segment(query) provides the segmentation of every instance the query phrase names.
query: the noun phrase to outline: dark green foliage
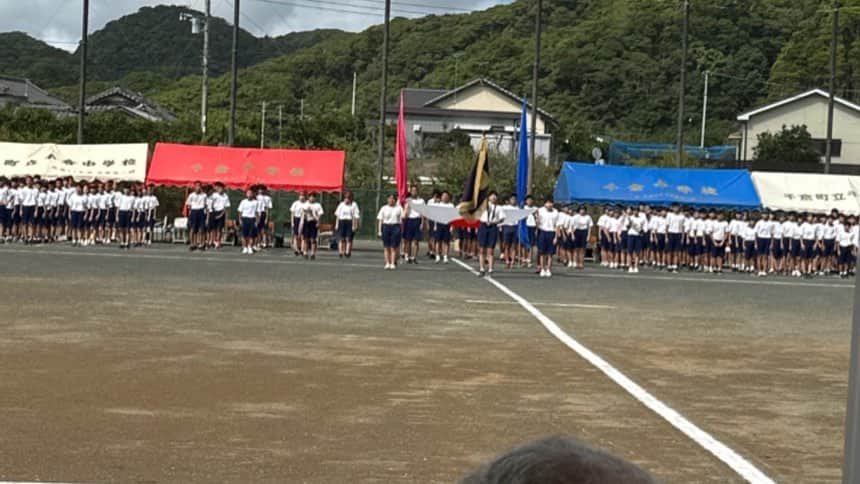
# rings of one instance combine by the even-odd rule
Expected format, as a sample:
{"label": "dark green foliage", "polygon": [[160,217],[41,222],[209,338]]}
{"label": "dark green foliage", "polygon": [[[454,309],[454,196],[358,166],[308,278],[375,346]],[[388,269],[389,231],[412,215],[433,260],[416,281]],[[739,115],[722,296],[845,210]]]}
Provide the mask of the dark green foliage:
{"label": "dark green foliage", "polygon": [[758,144],[754,150],[755,160],[766,162],[795,163],[819,163],[821,155],[815,147],[810,134],[805,126],[793,126],[789,127],[783,126],[780,132],[776,133],[766,132],[758,135]]}

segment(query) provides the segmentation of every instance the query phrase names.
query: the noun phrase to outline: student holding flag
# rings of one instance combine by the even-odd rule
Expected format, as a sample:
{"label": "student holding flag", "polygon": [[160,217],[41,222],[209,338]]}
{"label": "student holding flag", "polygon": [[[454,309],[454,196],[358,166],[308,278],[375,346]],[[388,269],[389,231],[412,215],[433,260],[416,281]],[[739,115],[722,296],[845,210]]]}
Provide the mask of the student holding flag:
{"label": "student holding flag", "polygon": [[479,259],[479,276],[489,275],[493,275],[494,258],[494,254],[499,232],[499,226],[505,219],[505,213],[502,207],[497,205],[497,194],[491,191],[488,196],[486,209],[480,217],[480,225],[478,231]]}

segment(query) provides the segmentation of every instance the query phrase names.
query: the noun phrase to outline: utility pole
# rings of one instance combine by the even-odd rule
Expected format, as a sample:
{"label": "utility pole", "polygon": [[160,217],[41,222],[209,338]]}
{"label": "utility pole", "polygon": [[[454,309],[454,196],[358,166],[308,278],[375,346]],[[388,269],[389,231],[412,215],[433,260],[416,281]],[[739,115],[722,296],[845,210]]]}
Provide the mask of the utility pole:
{"label": "utility pole", "polygon": [[84,144],[84,134],[86,91],[87,54],[88,21],[89,13],[89,0],[83,0],[82,27],[80,46],[80,76],[79,99],[78,125],[77,134],[77,144]]}
{"label": "utility pole", "polygon": [[684,156],[684,128],[685,106],[686,76],[686,69],[688,49],[688,37],[689,11],[690,7],[689,0],[684,0],[683,9],[682,42],[682,55],[680,71],[679,105],[678,110],[677,143],[677,149],[676,162],[678,169],[682,164]]}
{"label": "utility pole", "polygon": [[204,4],[203,35],[203,46],[202,85],[201,108],[201,127],[202,139],[205,143],[207,132],[208,104],[208,69],[209,47],[209,28],[211,12],[211,0],[205,0]]}
{"label": "utility pole", "polygon": [[827,125],[824,173],[829,174],[831,169],[833,131],[836,82],[836,72],[839,24],[839,7],[838,0],[834,0],[833,13],[833,21],[831,42],[829,92],[827,119]]}
{"label": "utility pole", "polygon": [[233,0],[234,4],[233,36],[232,41],[231,64],[231,69],[232,75],[231,84],[229,124],[228,133],[228,146],[233,146],[235,141],[236,116],[238,80],[238,68],[237,64],[238,60],[239,26],[240,14],[240,0]]}
{"label": "utility pole", "polygon": [[533,179],[534,165],[536,161],[536,132],[538,112],[538,82],[540,67],[541,34],[542,32],[542,0],[537,0],[537,9],[535,17],[535,53],[533,71],[532,96],[532,103],[533,107],[532,111],[531,126],[530,161],[528,165],[527,190],[530,194],[533,189]]}
{"label": "utility pole", "polygon": [[377,178],[376,211],[378,212],[381,206],[381,202],[385,132],[385,116],[387,92],[388,72],[388,62],[390,23],[391,0],[385,0],[382,63],[382,76],[380,94],[380,107],[378,133],[377,168]]}
{"label": "utility pole", "polygon": [[282,146],[283,123],[283,105],[279,105],[278,112],[278,128],[279,126],[278,142],[279,146]]}
{"label": "utility pole", "polygon": [[267,104],[266,101],[262,101],[261,124],[261,131],[260,144],[260,148],[265,148],[265,135],[266,113],[266,108]]}
{"label": "utility pole", "polygon": [[704,84],[703,107],[702,118],[702,123],[700,143],[700,147],[703,148],[705,147],[705,137],[707,121],[708,92],[709,82],[709,76],[710,72],[706,70],[704,74],[705,79]]}
{"label": "utility pole", "polygon": [[356,112],[356,102],[357,80],[357,72],[354,72],[353,78],[352,95],[351,112],[352,116],[355,116]]}

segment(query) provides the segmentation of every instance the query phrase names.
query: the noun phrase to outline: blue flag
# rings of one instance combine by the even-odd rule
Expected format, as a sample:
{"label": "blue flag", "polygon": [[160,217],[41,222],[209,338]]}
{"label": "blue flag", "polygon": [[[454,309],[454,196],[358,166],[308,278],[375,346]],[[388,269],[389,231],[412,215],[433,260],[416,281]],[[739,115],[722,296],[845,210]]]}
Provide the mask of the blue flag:
{"label": "blue flag", "polygon": [[[520,126],[519,155],[517,173],[517,200],[520,207],[524,206],[526,196],[528,195],[528,183],[529,159],[527,121],[527,116],[528,106],[527,99],[524,100]],[[526,219],[519,221],[518,236],[522,245],[528,249],[532,248]]]}

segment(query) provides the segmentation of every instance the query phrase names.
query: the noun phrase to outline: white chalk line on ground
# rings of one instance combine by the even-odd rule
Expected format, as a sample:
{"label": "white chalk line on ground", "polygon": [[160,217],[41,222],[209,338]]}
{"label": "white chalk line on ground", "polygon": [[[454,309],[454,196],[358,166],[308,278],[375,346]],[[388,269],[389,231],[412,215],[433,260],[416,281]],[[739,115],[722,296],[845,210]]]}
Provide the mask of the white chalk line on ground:
{"label": "white chalk line on ground", "polygon": [[[544,303],[534,302],[533,306],[568,308],[591,309],[604,309],[608,310],[615,309],[615,306],[568,303]],[[475,300],[477,299],[466,299],[465,303],[484,305],[516,305],[517,303],[513,301]]]}
{"label": "white chalk line on ground", "polygon": [[[487,281],[520,305],[524,309],[541,323],[547,331],[608,377],[644,405],[720,460],[748,482],[756,484],[775,484],[773,480],[744,458],[705,431],[698,427],[676,411],[652,395],[605,360],[562,330],[556,323],[542,313],[531,303],[491,277],[486,277]],[[452,260],[474,275],[479,274],[472,267],[457,259]]]}

